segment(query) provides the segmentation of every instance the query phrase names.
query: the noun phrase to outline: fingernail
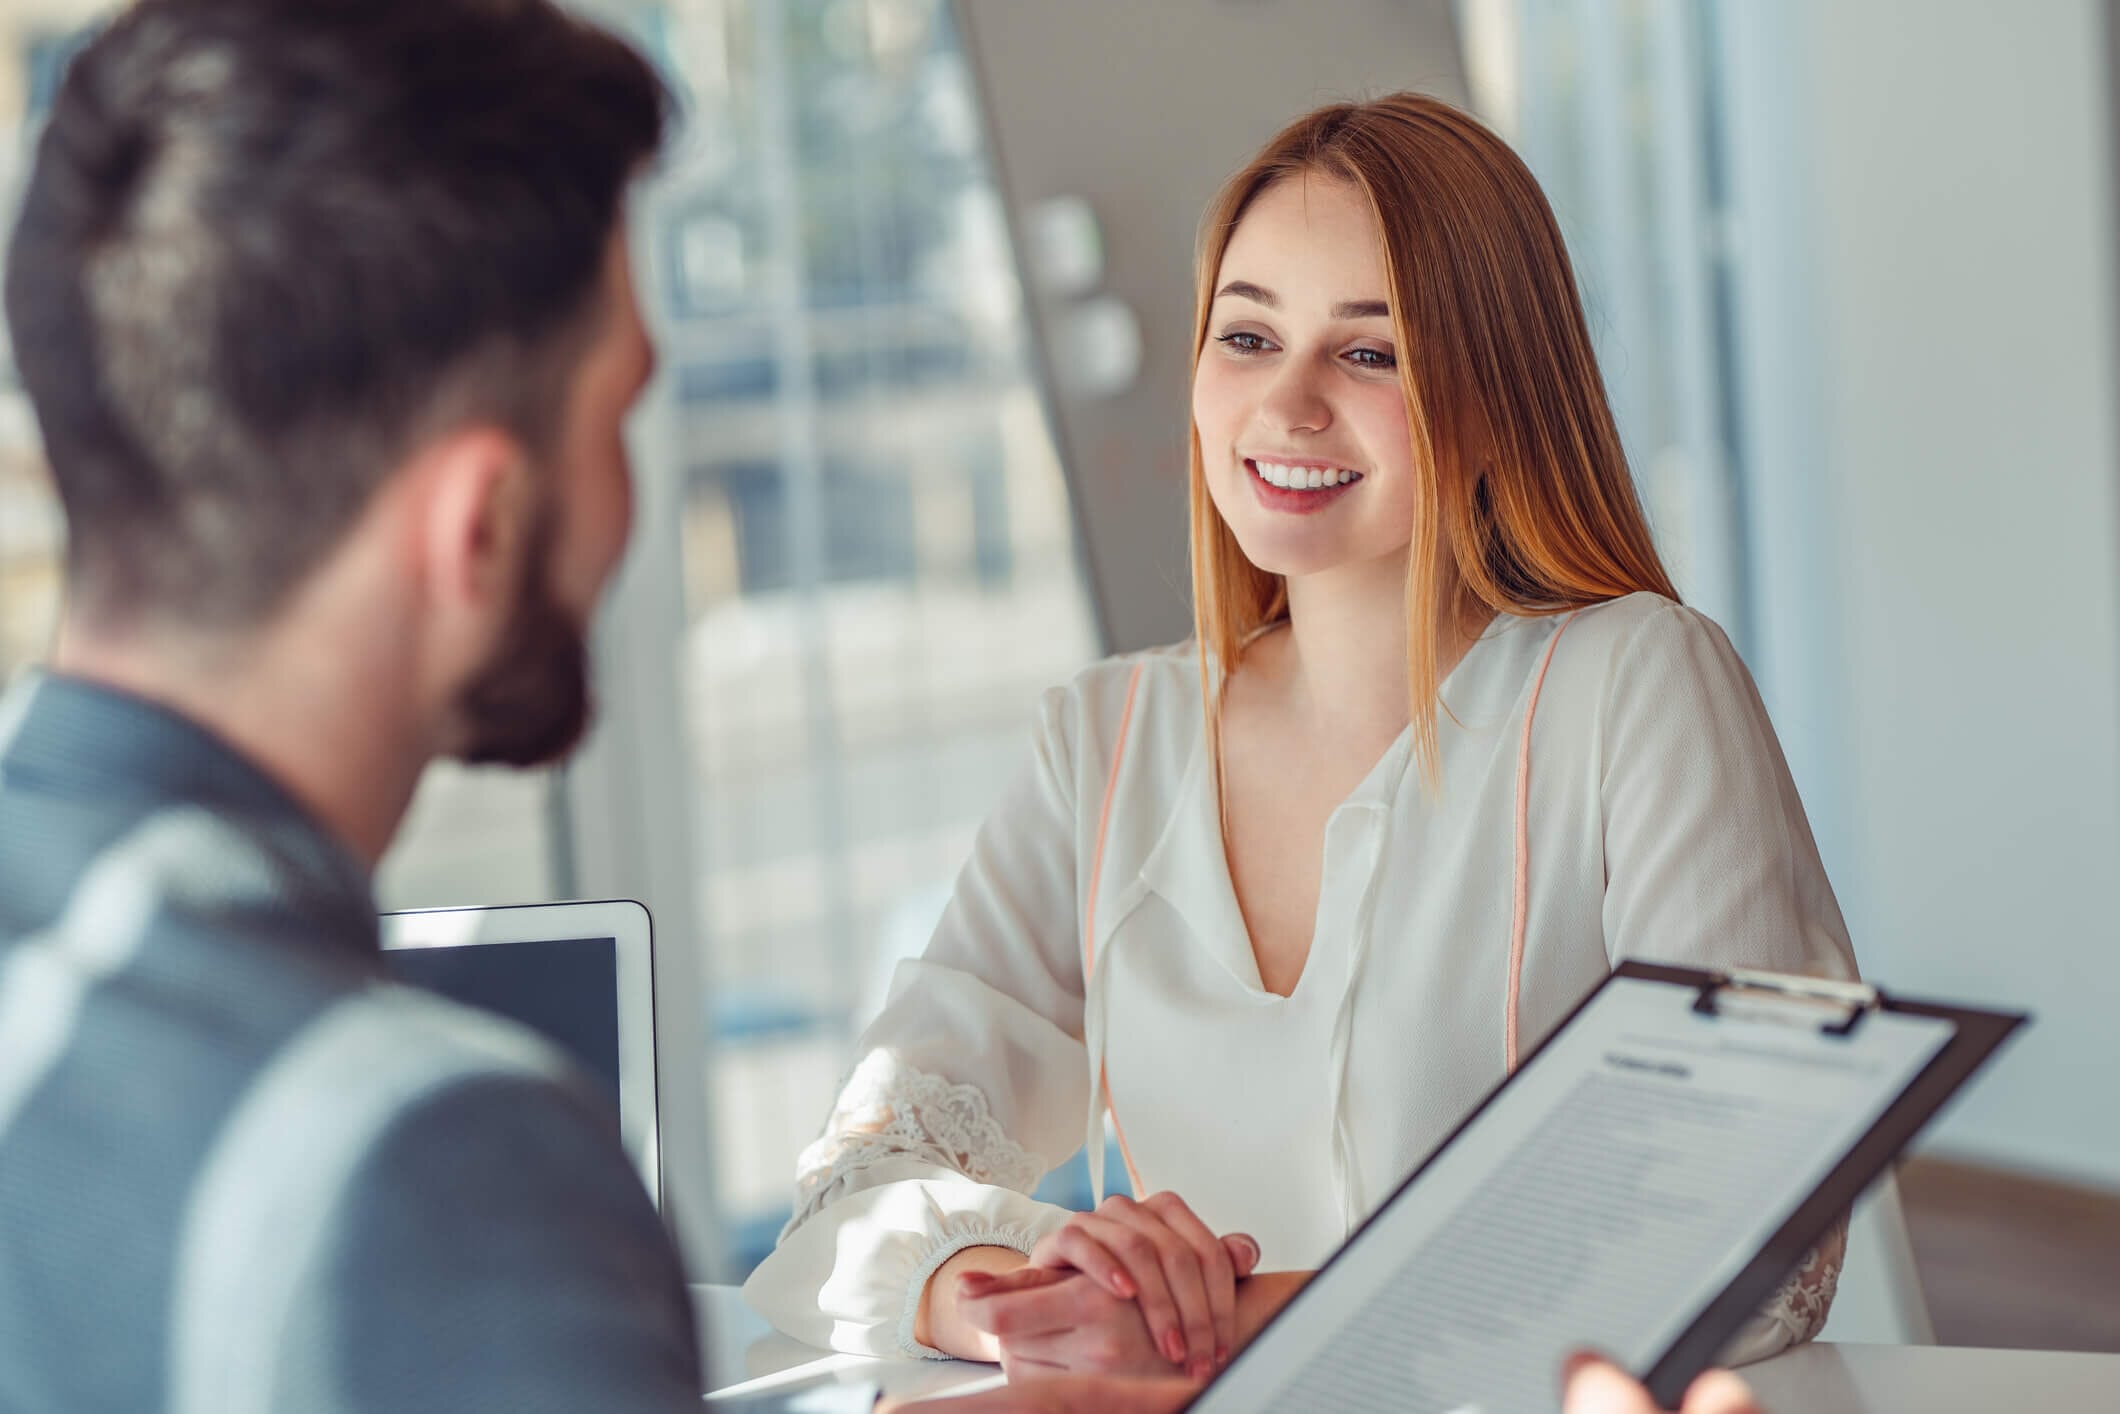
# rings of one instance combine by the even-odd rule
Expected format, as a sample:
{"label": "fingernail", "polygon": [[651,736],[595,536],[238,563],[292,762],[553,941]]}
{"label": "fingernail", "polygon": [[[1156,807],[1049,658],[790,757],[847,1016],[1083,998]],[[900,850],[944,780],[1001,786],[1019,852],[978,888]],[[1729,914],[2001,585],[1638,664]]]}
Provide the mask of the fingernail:
{"label": "fingernail", "polygon": [[1188,1370],[1189,1377],[1195,1380],[1206,1380],[1213,1372],[1212,1368],[1206,1360],[1193,1361]]}
{"label": "fingernail", "polygon": [[1132,1300],[1138,1295],[1138,1288],[1125,1272],[1114,1273],[1111,1282],[1112,1289],[1121,1299]]}
{"label": "fingernail", "polygon": [[1182,1365],[1185,1360],[1185,1348],[1182,1336],[1173,1330],[1165,1334],[1161,1343],[1163,1352],[1172,1363]]}
{"label": "fingernail", "polygon": [[1215,1357],[1216,1367],[1226,1367],[1230,1360],[1230,1351],[1225,1347],[1218,1347]]}
{"label": "fingernail", "polygon": [[961,1274],[959,1278],[960,1290],[967,1293],[988,1288],[994,1279],[991,1274],[983,1272],[970,1272]]}
{"label": "fingernail", "polygon": [[1576,1350],[1567,1356],[1562,1367],[1562,1383],[1564,1387],[1584,1368],[1599,1363],[1602,1357],[1591,1351],[1585,1350]]}
{"label": "fingernail", "polygon": [[1256,1240],[1247,1235],[1239,1235],[1239,1239],[1250,1254],[1250,1261],[1255,1267],[1262,1257],[1262,1250]]}

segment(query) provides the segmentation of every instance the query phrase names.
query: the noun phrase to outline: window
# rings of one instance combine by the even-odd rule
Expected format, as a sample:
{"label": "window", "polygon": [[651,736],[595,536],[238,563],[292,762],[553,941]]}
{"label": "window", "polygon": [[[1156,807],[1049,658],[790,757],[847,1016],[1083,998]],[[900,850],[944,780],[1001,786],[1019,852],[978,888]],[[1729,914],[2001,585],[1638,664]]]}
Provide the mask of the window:
{"label": "window", "polygon": [[[42,657],[57,617],[64,538],[63,521],[51,490],[32,411],[20,388],[10,352],[0,364],[0,684]],[[82,29],[111,6],[105,0],[79,2],[0,10],[0,213],[11,215],[35,128]]]}
{"label": "window", "polygon": [[635,466],[679,517],[683,629],[676,647],[685,736],[670,755],[684,762],[696,861],[690,923],[709,978],[708,1097],[725,1260],[736,1276],[765,1254],[788,1212],[795,1154],[816,1135],[850,1055],[849,1040],[880,1002],[893,962],[923,948],[984,812],[1023,756],[1036,695],[1098,652],[1062,476],[1028,364],[1020,296],[969,77],[947,5],[934,0],[699,0],[643,7],[630,23],[685,96],[686,127],[645,201],[650,298],[666,381],[662,431]]}
{"label": "window", "polygon": [[1741,648],[1747,640],[1737,399],[1732,395],[1735,324],[1729,202],[1714,79],[1716,7],[1627,0],[1611,5],[1575,0],[1458,0],[1470,74],[1481,114],[1515,144],[1542,184],[1564,231],[1616,420],[1661,551],[1682,595],[1723,624]]}
{"label": "window", "polygon": [[[517,901],[629,888],[627,872],[569,862],[602,838],[685,839],[676,894],[656,899],[659,984],[699,990],[674,1002],[706,1014],[704,1067],[673,1087],[698,1050],[673,1027],[663,1035],[665,1131],[678,1104],[712,1115],[709,1174],[667,1171],[676,1210],[717,1214],[714,1273],[738,1277],[768,1250],[790,1204],[794,1156],[814,1135],[895,960],[923,948],[984,812],[1024,755],[1036,696],[1098,653],[1066,491],[1029,364],[1020,295],[967,68],[943,0],[674,0],[581,6],[626,28],[683,93],[685,123],[633,215],[637,268],[664,369],[635,429],[642,507],[668,508],[669,523],[646,521],[598,638],[607,734],[637,737],[622,761],[597,744],[563,779],[435,765],[378,880],[384,907]],[[0,673],[41,656],[55,615],[62,530],[26,404],[11,375],[0,380]],[[16,175],[65,57],[114,4],[51,2],[40,21],[0,21],[0,179]],[[659,579],[654,545],[666,536],[675,570]]]}

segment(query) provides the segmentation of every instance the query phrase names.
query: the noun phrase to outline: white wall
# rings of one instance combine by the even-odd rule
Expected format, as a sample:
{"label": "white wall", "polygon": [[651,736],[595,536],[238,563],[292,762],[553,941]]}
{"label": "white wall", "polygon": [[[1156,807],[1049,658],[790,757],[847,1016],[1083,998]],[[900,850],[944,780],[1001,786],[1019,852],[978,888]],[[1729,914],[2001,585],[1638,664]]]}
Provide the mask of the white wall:
{"label": "white wall", "polygon": [[[1072,398],[1059,378],[1053,408],[1110,647],[1129,650],[1190,636],[1185,492],[1194,235],[1203,209],[1223,179],[1287,121],[1321,103],[1412,88],[1463,104],[1466,84],[1449,0],[956,0],[966,48],[980,79],[1000,186],[1015,213],[1058,195],[1087,198],[1103,226],[1107,273],[1101,288],[1127,302],[1141,325],[1144,365],[1135,385],[1109,398]],[[1050,327],[1055,302],[1033,298],[1033,316]]]}
{"label": "white wall", "polygon": [[[1988,0],[1801,0],[1784,35],[1789,70],[1752,87],[1790,105],[1753,104],[1752,147],[1783,145],[1782,169],[1803,174],[1810,247],[1783,274],[1806,274],[1816,360],[1817,467],[1765,464],[1752,475],[1803,484],[1809,516],[1781,517],[1754,580],[1800,630],[1821,586],[1838,611],[1809,653],[1795,632],[1767,644],[1766,688],[1831,739],[1804,751],[1805,795],[1841,822],[1832,868],[1867,972],[1888,985],[2026,1008],[2037,1020],[1946,1119],[1932,1145],[2120,1186],[2120,504],[2113,169],[2111,86],[2103,8],[2086,0],[1997,5]],[[1768,44],[1739,65],[1778,63]],[[1808,416],[1801,398],[1770,415]],[[1810,351],[1782,348],[1784,365]]]}

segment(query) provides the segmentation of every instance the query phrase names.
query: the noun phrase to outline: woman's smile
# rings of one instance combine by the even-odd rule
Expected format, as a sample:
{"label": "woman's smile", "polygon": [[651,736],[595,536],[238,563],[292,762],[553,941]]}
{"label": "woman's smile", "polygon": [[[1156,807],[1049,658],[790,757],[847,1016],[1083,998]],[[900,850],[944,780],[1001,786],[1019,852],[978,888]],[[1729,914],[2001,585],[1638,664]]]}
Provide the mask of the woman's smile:
{"label": "woman's smile", "polygon": [[1348,468],[1310,461],[1281,461],[1247,457],[1244,462],[1255,497],[1266,510],[1300,515],[1314,513],[1337,501],[1362,482],[1362,473]]}

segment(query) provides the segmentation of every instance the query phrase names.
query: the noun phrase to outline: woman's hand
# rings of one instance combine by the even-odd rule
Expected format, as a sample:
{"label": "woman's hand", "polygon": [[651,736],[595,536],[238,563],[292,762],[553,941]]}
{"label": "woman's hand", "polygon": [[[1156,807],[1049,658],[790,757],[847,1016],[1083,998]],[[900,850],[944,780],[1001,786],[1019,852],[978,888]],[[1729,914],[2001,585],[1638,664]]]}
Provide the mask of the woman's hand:
{"label": "woman's hand", "polygon": [[[1563,1369],[1564,1400],[1563,1414],[1658,1414],[1655,1404],[1644,1387],[1602,1358],[1586,1353],[1571,1357]],[[1704,1373],[1688,1388],[1678,1414],[1763,1414],[1743,1381],[1726,1371],[1717,1370]]]}
{"label": "woman's hand", "polygon": [[1003,1388],[965,1396],[943,1396],[911,1404],[887,1399],[878,1406],[878,1414],[1177,1414],[1199,1393],[1199,1383],[1175,1377],[1152,1379],[1093,1376],[1060,1376],[1022,1381]]}
{"label": "woman's hand", "polygon": [[1121,1195],[1108,1196],[1094,1213],[1078,1214],[1038,1243],[1031,1255],[1032,1267],[1075,1270],[1117,1299],[1136,1303],[1155,1347],[1167,1364],[1201,1379],[1227,1363],[1238,1341],[1236,1282],[1258,1266],[1259,1245],[1244,1233],[1217,1238],[1177,1195],[1165,1191],[1140,1202]]}
{"label": "woman's hand", "polygon": [[1069,1269],[1028,1266],[1006,1274],[969,1273],[960,1278],[959,1316],[970,1325],[995,1337],[1002,1367],[1011,1379],[1070,1373],[1109,1375],[1172,1375],[1174,1365],[1156,1341],[1137,1302],[1119,1297],[1086,1275]]}

